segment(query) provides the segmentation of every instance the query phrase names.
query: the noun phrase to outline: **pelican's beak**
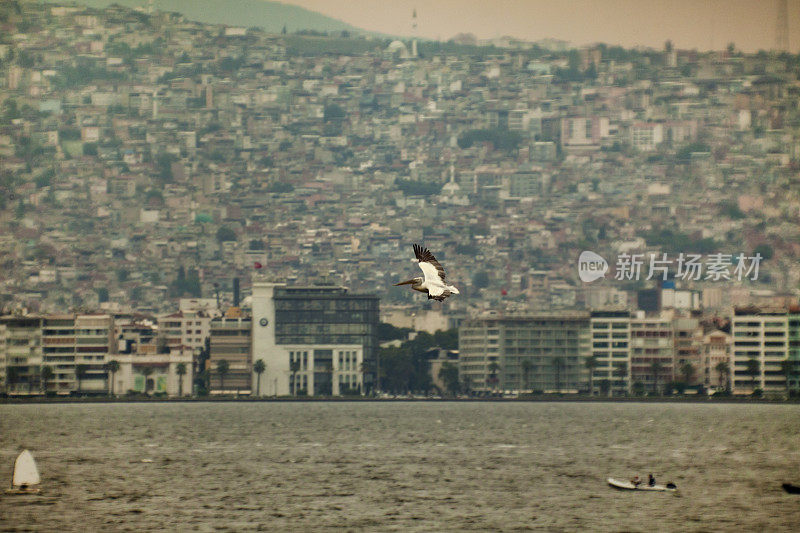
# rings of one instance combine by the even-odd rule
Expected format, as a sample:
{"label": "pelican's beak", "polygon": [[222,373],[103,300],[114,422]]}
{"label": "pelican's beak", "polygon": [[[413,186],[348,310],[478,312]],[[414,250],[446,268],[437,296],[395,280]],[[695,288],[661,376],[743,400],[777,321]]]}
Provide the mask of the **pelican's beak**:
{"label": "pelican's beak", "polygon": [[408,284],[410,284],[414,282],[414,279],[412,279],[407,281],[406,281],[395,284],[394,286],[398,286]]}

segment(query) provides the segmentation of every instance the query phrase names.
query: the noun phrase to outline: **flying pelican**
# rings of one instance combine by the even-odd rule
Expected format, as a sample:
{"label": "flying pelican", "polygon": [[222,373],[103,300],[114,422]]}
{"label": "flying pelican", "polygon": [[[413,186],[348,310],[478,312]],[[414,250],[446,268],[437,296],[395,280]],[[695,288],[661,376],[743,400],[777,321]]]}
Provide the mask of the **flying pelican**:
{"label": "flying pelican", "polygon": [[414,243],[413,248],[420,267],[425,277],[416,277],[407,281],[395,284],[395,286],[410,284],[412,289],[421,292],[426,293],[429,299],[434,299],[441,302],[452,294],[459,294],[458,289],[454,286],[445,284],[445,273],[443,268],[428,249]]}

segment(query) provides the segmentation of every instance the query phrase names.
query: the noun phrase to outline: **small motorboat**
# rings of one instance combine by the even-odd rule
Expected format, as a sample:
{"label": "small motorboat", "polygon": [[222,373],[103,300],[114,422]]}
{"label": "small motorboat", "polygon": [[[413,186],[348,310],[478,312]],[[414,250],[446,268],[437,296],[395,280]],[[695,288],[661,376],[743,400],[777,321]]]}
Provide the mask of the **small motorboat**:
{"label": "small motorboat", "polygon": [[677,491],[676,485],[672,483],[668,483],[665,485],[656,484],[651,486],[644,481],[638,484],[635,484],[629,481],[625,481],[612,478],[608,478],[607,481],[610,486],[617,489],[622,490],[654,491],[667,492],[672,492]]}
{"label": "small motorboat", "polygon": [[785,491],[786,492],[790,494],[800,494],[800,486],[791,484],[792,483],[783,483],[782,486]]}
{"label": "small motorboat", "polygon": [[40,483],[40,478],[36,463],[32,455],[27,449],[20,453],[15,462],[11,489],[6,490],[6,494],[35,494],[41,492],[38,486]]}

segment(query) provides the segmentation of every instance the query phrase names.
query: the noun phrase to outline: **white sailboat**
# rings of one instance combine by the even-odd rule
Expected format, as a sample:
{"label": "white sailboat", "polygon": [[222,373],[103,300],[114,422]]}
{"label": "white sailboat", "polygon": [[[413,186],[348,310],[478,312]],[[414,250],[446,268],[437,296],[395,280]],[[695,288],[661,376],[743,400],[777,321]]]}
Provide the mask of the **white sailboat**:
{"label": "white sailboat", "polygon": [[8,494],[23,494],[38,493],[40,490],[38,486],[41,480],[35,461],[32,455],[27,449],[20,453],[15,462],[12,480],[12,488],[6,491]]}

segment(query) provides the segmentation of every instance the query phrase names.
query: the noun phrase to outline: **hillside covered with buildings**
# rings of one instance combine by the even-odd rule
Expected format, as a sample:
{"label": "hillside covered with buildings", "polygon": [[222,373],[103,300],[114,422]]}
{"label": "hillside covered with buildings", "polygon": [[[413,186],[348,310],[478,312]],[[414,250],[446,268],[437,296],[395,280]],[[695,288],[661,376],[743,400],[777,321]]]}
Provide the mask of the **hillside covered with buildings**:
{"label": "hillside covered with buildings", "polygon": [[[445,350],[433,357],[459,368],[459,390],[632,392],[677,382],[697,388],[782,391],[797,378],[783,360],[800,361],[796,310],[800,280],[800,58],[784,53],[742,54],[733,43],[725,51],[629,50],[601,45],[572,50],[557,42],[528,43],[516,40],[427,42],[372,39],[347,34],[283,33],[193,22],[176,13],[14,1],[0,5],[0,346],[0,367],[6,388],[22,394],[41,387],[41,365],[57,365],[54,390],[193,392],[198,374],[217,372],[199,383],[223,392],[298,394],[329,394],[367,390],[380,370],[377,327],[380,320],[416,330],[445,330],[460,324],[459,358]],[[434,304],[391,285],[418,273],[410,247],[417,241],[433,250],[462,294]],[[387,387],[408,391],[418,382],[398,352],[386,352]],[[578,257],[590,250],[610,264],[604,279],[581,280]],[[281,282],[273,299],[278,307],[257,307],[258,285]],[[319,300],[319,308],[304,308],[290,296],[296,290]],[[693,274],[684,268],[690,255],[705,262]],[[263,358],[267,367],[263,384],[254,364]],[[110,371],[111,354],[123,370]]]}

